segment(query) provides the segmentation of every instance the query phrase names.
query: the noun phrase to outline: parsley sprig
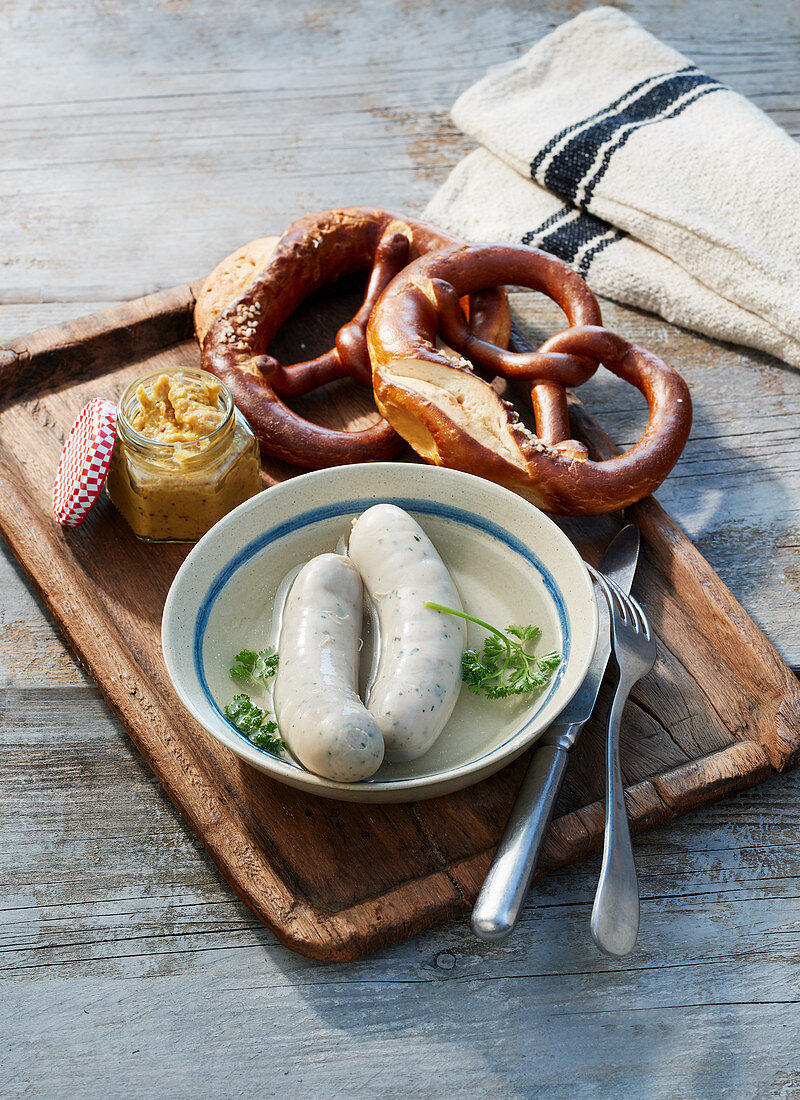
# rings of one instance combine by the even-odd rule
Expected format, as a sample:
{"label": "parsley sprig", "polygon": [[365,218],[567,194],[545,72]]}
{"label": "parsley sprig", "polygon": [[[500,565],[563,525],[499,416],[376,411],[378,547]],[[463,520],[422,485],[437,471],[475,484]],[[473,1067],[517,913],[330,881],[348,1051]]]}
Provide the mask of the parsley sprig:
{"label": "parsley sprig", "polygon": [[278,655],[273,647],[267,647],[259,652],[243,649],[235,656],[233,665],[230,670],[231,678],[238,680],[251,680],[264,683],[276,673],[278,662]]}
{"label": "parsley sprig", "polygon": [[[277,734],[278,727],[275,721],[245,693],[235,695],[232,703],[224,707],[225,716],[258,747],[273,754],[277,754],[286,748],[285,743]],[[264,685],[277,672],[278,654],[271,646],[259,652],[243,649],[237,654],[230,669],[230,675],[235,680]]]}
{"label": "parsley sprig", "polygon": [[270,719],[267,713],[253,702],[247,694],[242,693],[235,696],[232,703],[224,707],[226,717],[258,747],[274,753],[281,751],[286,746],[281,738],[276,736],[278,727],[274,720]]}
{"label": "parsley sprig", "polygon": [[492,625],[462,611],[428,601],[426,607],[462,618],[484,628],[488,633],[481,650],[466,650],[462,660],[462,679],[472,693],[495,699],[537,691],[544,687],[561,661],[561,657],[556,651],[540,656],[530,653],[526,648],[541,636],[540,628],[529,624],[525,626],[509,625],[504,632]]}

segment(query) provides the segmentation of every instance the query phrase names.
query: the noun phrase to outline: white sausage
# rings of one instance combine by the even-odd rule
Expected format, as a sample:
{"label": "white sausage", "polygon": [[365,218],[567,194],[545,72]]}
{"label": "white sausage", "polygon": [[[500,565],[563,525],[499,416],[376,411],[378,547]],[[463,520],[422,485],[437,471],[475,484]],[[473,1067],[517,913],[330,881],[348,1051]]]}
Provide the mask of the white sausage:
{"label": "white sausage", "polygon": [[383,739],[375,718],[369,714],[357,693],[358,655],[362,623],[362,583],[355,566],[344,556],[324,553],[308,562],[299,572],[290,589],[283,612],[278,649],[280,658],[274,685],[273,702],[280,732],[293,754],[310,771],[335,781],[350,782],[369,778],[380,766],[384,753]]}
{"label": "white sausage", "polygon": [[382,504],[368,509],[354,524],[349,543],[349,555],[358,568],[377,613],[380,629],[380,654],[375,678],[368,695],[367,705],[383,732],[387,761],[396,762],[416,759],[432,745],[451,715],[461,687],[461,663],[466,637],[464,621],[423,606],[428,600],[461,610],[461,603],[452,579],[431,541],[410,515],[394,505]]}

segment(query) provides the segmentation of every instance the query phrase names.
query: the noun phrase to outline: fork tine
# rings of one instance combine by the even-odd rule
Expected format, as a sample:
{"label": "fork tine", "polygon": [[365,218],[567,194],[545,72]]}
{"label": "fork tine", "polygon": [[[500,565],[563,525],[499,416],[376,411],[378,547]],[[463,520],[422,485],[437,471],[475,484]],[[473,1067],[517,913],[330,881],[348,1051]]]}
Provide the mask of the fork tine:
{"label": "fork tine", "polygon": [[611,587],[613,582],[603,574],[589,565],[588,567],[592,576],[602,589],[609,607],[609,610],[613,627],[613,619],[617,613],[616,608],[617,601]]}
{"label": "fork tine", "polygon": [[607,578],[609,584],[612,588],[623,611],[623,620],[638,633],[643,635],[649,641],[653,639],[648,619],[643,609],[635,597],[622,591],[613,579]]}
{"label": "fork tine", "polygon": [[642,610],[636,599],[627,593],[625,597],[630,611],[631,620],[631,624],[638,633],[644,633],[645,625],[645,618]]}
{"label": "fork tine", "polygon": [[649,621],[642,607],[633,596],[627,597],[638,615],[640,633],[644,634],[648,641],[652,640],[652,636]]}
{"label": "fork tine", "polygon": [[631,624],[633,619],[633,613],[626,595],[618,585],[610,578],[606,578],[614,596],[616,604],[615,608],[621,616],[623,622],[627,624]]}

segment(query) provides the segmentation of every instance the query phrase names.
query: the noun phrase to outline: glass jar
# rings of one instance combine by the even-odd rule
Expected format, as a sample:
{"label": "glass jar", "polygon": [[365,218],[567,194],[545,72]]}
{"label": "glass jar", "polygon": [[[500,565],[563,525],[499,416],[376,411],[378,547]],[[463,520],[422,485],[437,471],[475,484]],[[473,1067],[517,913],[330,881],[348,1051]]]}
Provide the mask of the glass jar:
{"label": "glass jar", "polygon": [[[261,490],[259,445],[248,423],[235,407],[229,389],[215,377],[202,370],[189,368],[176,371],[156,371],[132,382],[120,397],[117,410],[117,436],[106,482],[106,491],[137,537],[148,542],[187,542],[197,540],[226,513]],[[210,431],[187,441],[163,442],[150,437],[133,427],[132,421],[142,407],[139,395],[140,388],[151,395],[155,383],[164,376],[189,385],[203,383],[220,388],[216,399],[221,419]]]}

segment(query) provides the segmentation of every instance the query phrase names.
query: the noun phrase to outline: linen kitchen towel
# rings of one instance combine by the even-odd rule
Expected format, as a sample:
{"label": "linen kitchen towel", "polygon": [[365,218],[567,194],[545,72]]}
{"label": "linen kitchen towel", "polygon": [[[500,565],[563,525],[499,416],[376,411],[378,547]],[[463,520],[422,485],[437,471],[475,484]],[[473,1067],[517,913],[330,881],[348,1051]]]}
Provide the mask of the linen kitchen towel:
{"label": "linen kitchen towel", "polygon": [[541,248],[570,263],[599,295],[655,313],[676,324],[713,337],[759,349],[800,367],[800,343],[778,328],[707,287],[668,257],[605,222],[566,203],[521,175],[483,148],[478,148],[459,163],[425,209],[424,218],[468,240],[521,243]]}
{"label": "linen kitchen towel", "polygon": [[523,58],[492,70],[458,99],[452,111],[455,123],[484,147],[459,164],[425,211],[425,217],[471,239],[519,241],[545,248],[570,262],[600,294],[656,312],[672,321],[716,337],[762,349],[800,366],[800,147],[754,105],[654,38],[623,12],[605,6],[583,13],[540,41]]}

